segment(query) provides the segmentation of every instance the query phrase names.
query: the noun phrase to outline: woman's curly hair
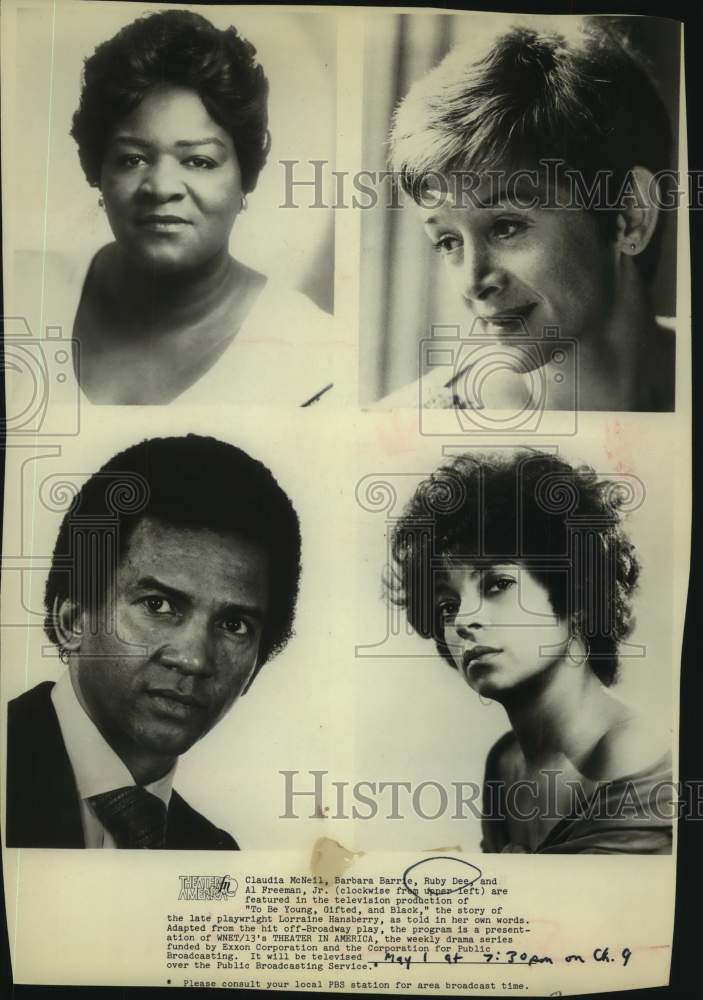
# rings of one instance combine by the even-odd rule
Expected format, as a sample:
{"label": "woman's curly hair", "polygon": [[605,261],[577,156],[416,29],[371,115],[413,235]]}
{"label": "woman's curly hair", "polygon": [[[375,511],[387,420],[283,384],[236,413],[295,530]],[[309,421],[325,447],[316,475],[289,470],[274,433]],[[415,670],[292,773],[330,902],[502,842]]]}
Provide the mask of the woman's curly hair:
{"label": "woman's curly hair", "polygon": [[98,187],[107,144],[117,122],[134,110],[153,86],[161,84],[180,86],[197,92],[211,118],[231,135],[240,165],[244,193],[254,189],[270,148],[267,105],[269,85],[263,69],[256,60],[256,49],[232,27],[220,31],[199,14],[180,10],[169,10],[142,17],[122,29],[112,38],[102,43],[85,62],[80,104],[74,115],[71,133],[78,145],[80,162],[90,185]]}
{"label": "woman's curly hair", "polygon": [[434,639],[438,652],[453,666],[453,660],[445,641],[434,595],[436,577],[446,569],[448,560],[485,563],[520,562],[547,591],[554,613],[585,640],[591,668],[605,686],[616,680],[619,643],[631,633],[634,623],[631,600],[640,572],[633,546],[621,526],[622,508],[626,501],[627,485],[599,479],[589,466],[575,468],[557,456],[526,450],[509,456],[465,454],[454,459],[421,482],[391,535],[391,560],[384,580],[387,597],[396,605],[405,608],[410,625],[423,637]]}

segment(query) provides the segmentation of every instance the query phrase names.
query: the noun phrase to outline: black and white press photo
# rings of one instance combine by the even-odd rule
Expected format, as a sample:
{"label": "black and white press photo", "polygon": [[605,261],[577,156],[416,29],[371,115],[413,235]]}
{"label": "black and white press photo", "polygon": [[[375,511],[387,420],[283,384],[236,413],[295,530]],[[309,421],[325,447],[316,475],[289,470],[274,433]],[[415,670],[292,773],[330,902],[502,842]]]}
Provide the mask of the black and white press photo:
{"label": "black and white press photo", "polygon": [[[525,853],[536,860],[555,855],[671,855],[674,817],[672,768],[677,645],[672,585],[679,539],[665,512],[672,499],[664,477],[657,477],[664,434],[639,434],[631,427],[598,440],[562,442],[559,447],[471,446],[423,441],[392,458],[376,456],[376,472],[360,479],[357,492],[362,510],[361,554],[369,573],[374,550],[380,590],[360,598],[359,701],[367,707],[359,721],[357,772],[396,785],[395,795],[377,783],[372,810],[366,804],[367,788],[359,784],[360,801],[347,789],[347,809],[357,808],[362,846],[390,847],[401,839],[420,848],[450,842],[470,854]],[[667,464],[672,475],[678,461],[674,455]]]}
{"label": "black and white press photo", "polygon": [[[4,842],[10,848],[56,850],[68,865],[81,847],[102,851],[106,872],[121,852],[146,848],[149,857],[170,855],[177,866],[178,851],[273,851],[299,848],[318,836],[319,820],[285,821],[284,770],[294,766],[306,771],[329,759],[329,745],[342,731],[328,715],[333,692],[325,659],[331,643],[327,631],[351,570],[341,575],[334,591],[328,585],[325,562],[349,517],[348,507],[327,515],[318,484],[310,478],[298,444],[308,416],[282,420],[275,436],[260,427],[259,411],[240,410],[235,428],[213,430],[207,407],[176,425],[166,410],[153,411],[148,428],[133,409],[99,408],[92,427],[64,445],[62,455],[35,453],[32,445],[18,449],[10,464],[24,498],[7,503],[3,602],[2,751],[6,812]],[[333,483],[342,483],[342,460],[332,440],[306,449]],[[353,660],[352,622],[336,629],[347,676]]]}
{"label": "black and white press photo", "polygon": [[[348,391],[350,343],[334,327],[334,220],[332,212],[286,203],[287,163],[317,158],[334,164],[336,25],[331,13],[200,7],[192,9],[100,2],[57,5],[46,18],[39,4],[18,10],[19,55],[14,74],[16,101],[10,120],[16,154],[7,179],[17,193],[6,205],[7,260],[6,305],[24,323],[25,351],[38,350],[60,330],[70,354],[57,367],[52,344],[44,347],[51,404],[246,404],[296,406],[340,402]],[[25,415],[31,364],[19,362],[15,400],[16,418]]]}
{"label": "black and white press photo", "polygon": [[367,169],[391,174],[362,221],[362,269],[361,322],[362,394],[367,404],[437,408],[672,411],[675,405],[678,165],[680,28],[674,21],[634,17],[541,17],[485,13],[445,13],[383,14],[366,24],[364,161]]}
{"label": "black and white press photo", "polygon": [[10,961],[16,983],[382,996],[587,995],[661,987],[674,975],[678,904],[688,881],[683,847],[703,802],[679,749],[689,676],[691,528],[692,317],[689,219],[703,194],[687,133],[692,42],[686,17],[500,13],[449,8],[183,3],[161,0],[2,0],[2,194],[6,420],[0,695],[0,830]]}
{"label": "black and white press photo", "polygon": [[8,703],[6,844],[12,847],[237,850],[237,841],[191,807],[173,788],[178,758],[215,726],[251,685],[266,661],[285,646],[292,631],[300,571],[300,531],[296,511],[268,468],[239,449],[210,437],[192,436],[145,439],[114,456],[80,486],[62,519],[46,582],[44,631],[67,669],[54,681],[43,681]]}

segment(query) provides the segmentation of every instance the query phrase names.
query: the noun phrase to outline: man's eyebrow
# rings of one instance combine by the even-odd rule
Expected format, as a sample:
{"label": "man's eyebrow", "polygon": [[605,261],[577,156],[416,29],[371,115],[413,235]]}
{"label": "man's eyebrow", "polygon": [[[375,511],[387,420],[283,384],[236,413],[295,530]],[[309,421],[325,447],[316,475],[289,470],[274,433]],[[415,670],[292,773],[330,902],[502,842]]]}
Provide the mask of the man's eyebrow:
{"label": "man's eyebrow", "polygon": [[153,576],[146,576],[138,579],[136,583],[136,589],[154,589],[159,590],[168,595],[184,602],[191,602],[189,596],[183,591],[164,582]]}
{"label": "man's eyebrow", "polygon": [[[160,580],[156,577],[150,575],[139,578],[136,584],[136,589],[149,589],[161,591],[168,596],[185,603],[192,603],[192,599],[187,593]],[[221,605],[220,614],[243,614],[251,617],[259,621],[263,621],[264,615],[262,608],[256,605],[251,605],[234,601],[226,601]]]}
{"label": "man's eyebrow", "polygon": [[237,602],[225,604],[222,609],[222,614],[233,614],[238,615],[242,614],[252,618],[259,622],[263,622],[264,616],[262,608],[256,605],[248,605]]}

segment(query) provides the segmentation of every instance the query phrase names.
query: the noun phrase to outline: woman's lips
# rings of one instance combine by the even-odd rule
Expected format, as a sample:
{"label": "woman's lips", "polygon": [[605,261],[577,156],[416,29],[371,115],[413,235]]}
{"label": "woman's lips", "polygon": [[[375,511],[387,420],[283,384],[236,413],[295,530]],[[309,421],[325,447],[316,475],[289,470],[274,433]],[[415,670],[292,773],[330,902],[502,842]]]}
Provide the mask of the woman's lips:
{"label": "woman's lips", "polygon": [[462,656],[462,665],[465,673],[468,673],[474,664],[479,663],[487,657],[502,652],[502,649],[488,646],[478,645],[465,650]]}
{"label": "woman's lips", "polygon": [[484,325],[488,328],[492,327],[501,332],[527,332],[526,327],[526,323],[528,318],[535,308],[538,303],[532,303],[525,306],[516,307],[491,314],[483,314],[479,316]]}
{"label": "woman's lips", "polygon": [[171,232],[179,230],[192,224],[186,220],[178,216],[156,215],[153,214],[137,218],[137,225],[141,228],[157,232]]}

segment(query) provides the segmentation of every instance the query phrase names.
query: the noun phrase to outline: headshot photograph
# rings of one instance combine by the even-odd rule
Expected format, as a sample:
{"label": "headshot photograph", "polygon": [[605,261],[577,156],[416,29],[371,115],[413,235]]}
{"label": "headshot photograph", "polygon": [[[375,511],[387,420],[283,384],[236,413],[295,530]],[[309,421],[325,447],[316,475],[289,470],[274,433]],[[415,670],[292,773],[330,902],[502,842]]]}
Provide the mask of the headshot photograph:
{"label": "headshot photograph", "polygon": [[385,407],[672,411],[675,406],[677,263],[678,148],[680,25],[675,21],[638,17],[404,13],[382,15],[366,28],[364,166],[371,171],[389,170],[391,176],[362,218],[361,384],[365,405]]}
{"label": "headshot photograph", "polygon": [[173,787],[178,759],[217,724],[252,684],[265,663],[284,648],[292,632],[300,570],[300,524],[290,500],[265,466],[236,447],[208,437],[193,436],[147,439],[117,454],[80,487],[61,523],[45,587],[45,634],[66,668],[55,683],[45,680],[8,702],[6,844],[12,847],[237,850],[237,841],[194,809]]}
{"label": "headshot photograph", "polygon": [[[361,824],[365,848],[411,843],[419,849],[446,842],[483,853],[571,854],[671,854],[672,845],[672,794],[673,702],[680,655],[671,586],[675,534],[660,517],[667,492],[652,473],[653,461],[636,445],[619,471],[607,462],[599,446],[572,443],[568,449],[449,447],[432,469],[426,444],[360,484],[359,493],[367,507],[365,557],[385,544],[385,565],[378,556],[381,596],[362,604],[367,640],[359,644],[359,701],[369,707],[358,734],[358,773],[397,779],[400,804],[390,823],[387,798],[371,821]],[[390,703],[394,716],[383,724]]]}
{"label": "headshot photograph", "polygon": [[49,17],[43,2],[17,11],[18,48],[7,129],[18,155],[4,178],[7,196],[6,303],[40,342],[48,326],[70,345],[70,362],[52,382],[52,402],[144,405],[250,404],[295,407],[342,401],[351,345],[334,330],[334,220],[331,210],[312,208],[314,192],[289,189],[290,164],[316,159],[334,167],[336,23],[332,14],[216,7],[64,2]]}

